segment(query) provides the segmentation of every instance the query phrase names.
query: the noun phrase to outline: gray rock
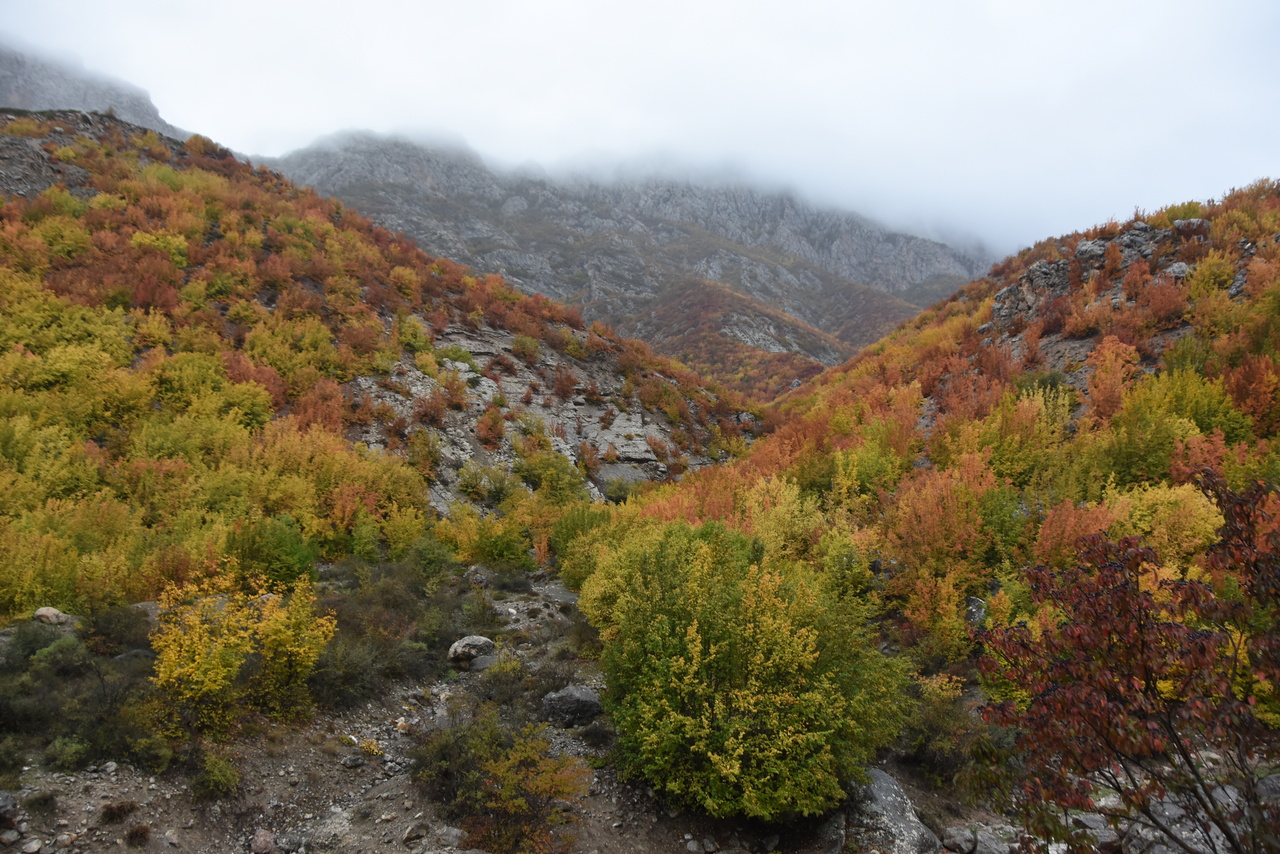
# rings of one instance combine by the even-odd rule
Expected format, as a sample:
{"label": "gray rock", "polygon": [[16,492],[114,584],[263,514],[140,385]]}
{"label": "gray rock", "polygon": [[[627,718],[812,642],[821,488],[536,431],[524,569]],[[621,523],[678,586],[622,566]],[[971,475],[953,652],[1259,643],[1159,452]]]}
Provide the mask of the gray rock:
{"label": "gray rock", "polygon": [[466,836],[466,832],[459,828],[448,826],[443,826],[433,831],[431,835],[433,842],[443,847],[456,848],[461,848]]}
{"label": "gray rock", "polygon": [[1169,265],[1163,270],[1166,274],[1176,279],[1184,279],[1191,273],[1191,268],[1187,263],[1179,261]]}
{"label": "gray rock", "polygon": [[39,622],[51,625],[64,625],[73,618],[66,614],[55,608],[46,606],[36,610],[34,614],[34,619]]}
{"label": "gray rock", "polygon": [[940,848],[939,839],[919,819],[901,786],[893,777],[879,769],[870,769],[871,783],[861,789],[861,798],[849,808],[849,832],[863,848],[875,847],[885,854],[935,854]]}
{"label": "gray rock", "polygon": [[1200,218],[1180,220],[1174,220],[1172,224],[1175,232],[1181,237],[1185,239],[1194,237],[1208,239],[1210,232],[1210,224],[1208,220]]}
{"label": "gray rock", "polygon": [[1274,774],[1258,780],[1257,789],[1259,799],[1264,803],[1275,805],[1280,805],[1280,774]]}
{"label": "gray rock", "polygon": [[402,844],[409,845],[427,836],[430,831],[430,827],[427,823],[419,821],[408,826],[404,831],[401,838]]}
{"label": "gray rock", "polygon": [[10,829],[0,833],[0,844],[6,847],[10,847],[16,843],[21,839],[21,835],[18,831]]}
{"label": "gray rock", "polygon": [[1232,283],[1228,291],[1229,296],[1234,299],[1243,295],[1246,284],[1246,274],[1241,270],[1234,278]]}
{"label": "gray rock", "polygon": [[472,635],[461,638],[452,644],[448,652],[448,660],[455,664],[468,664],[479,656],[492,654],[497,647],[492,640],[484,636]]}
{"label": "gray rock", "polygon": [[584,725],[602,713],[603,709],[599,696],[593,689],[582,685],[570,685],[565,688],[545,695],[541,702],[541,718],[562,727],[567,727]]}
{"label": "gray rock", "polygon": [[1072,823],[1075,827],[1087,830],[1094,839],[1096,845],[1112,845],[1119,842],[1119,834],[1110,825],[1104,816],[1094,813],[1086,813],[1072,817]]}
{"label": "gray rock", "polygon": [[10,793],[6,791],[0,791],[0,823],[10,823],[15,822],[19,813],[19,805],[17,799]]}
{"label": "gray rock", "polygon": [[303,848],[305,840],[300,836],[289,834],[280,834],[276,840],[276,845],[279,850],[285,854],[293,854]]}
{"label": "gray rock", "polygon": [[1108,243],[1106,240],[1082,240],[1077,246],[1075,252],[1076,259],[1086,266],[1100,266],[1103,261]]}
{"label": "gray rock", "polygon": [[469,662],[469,670],[476,672],[481,672],[495,665],[502,657],[497,654],[488,654],[478,656]]}
{"label": "gray rock", "polygon": [[366,763],[363,757],[354,754],[343,757],[340,761],[340,763],[344,768],[353,769],[361,767]]}
{"label": "gray rock", "polygon": [[1007,854],[1009,845],[997,838],[987,827],[981,825],[950,826],[943,831],[942,844],[947,850],[964,854]]}
{"label": "gray rock", "polygon": [[[1167,836],[1145,817],[1137,817],[1124,834],[1121,843],[1124,854],[1186,854],[1187,850],[1209,854],[1230,850],[1230,846],[1221,831],[1210,825],[1207,834],[1198,819],[1202,817],[1188,813],[1184,806],[1172,800],[1165,800],[1152,803],[1151,809],[1161,825],[1171,830],[1178,838],[1181,844],[1171,843]],[[1229,807],[1239,801],[1239,792],[1232,787],[1220,787],[1213,790],[1212,797],[1221,804]]]}
{"label": "gray rock", "polygon": [[848,838],[848,817],[845,812],[841,810],[828,817],[817,830],[814,843],[805,849],[806,854],[840,854],[845,848]]}

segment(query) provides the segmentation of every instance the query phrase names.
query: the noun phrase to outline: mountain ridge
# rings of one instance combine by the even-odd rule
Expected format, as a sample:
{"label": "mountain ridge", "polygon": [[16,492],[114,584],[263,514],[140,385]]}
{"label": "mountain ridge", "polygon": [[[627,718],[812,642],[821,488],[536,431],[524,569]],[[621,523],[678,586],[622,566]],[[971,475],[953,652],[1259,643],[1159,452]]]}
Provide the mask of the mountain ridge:
{"label": "mountain ridge", "polygon": [[[706,185],[654,176],[611,182],[583,176],[556,178],[526,170],[499,173],[468,149],[420,144],[401,137],[356,132],[328,137],[313,146],[265,162],[300,183],[347,200],[389,228],[411,235],[430,251],[441,252],[483,272],[499,272],[520,288],[580,306],[588,319],[601,319],[630,334],[642,333],[661,353],[681,355],[672,342],[680,333],[645,321],[646,312],[671,288],[692,279],[717,280],[742,295],[787,313],[800,322],[788,339],[804,341],[803,327],[813,327],[843,342],[844,348],[793,346],[791,352],[824,366],[834,365],[983,270],[983,263],[937,242],[889,231],[861,215],[816,207],[789,193],[768,192],[737,184]],[[710,366],[722,361],[731,333],[706,337],[694,360]],[[777,321],[760,317],[761,332]]]}

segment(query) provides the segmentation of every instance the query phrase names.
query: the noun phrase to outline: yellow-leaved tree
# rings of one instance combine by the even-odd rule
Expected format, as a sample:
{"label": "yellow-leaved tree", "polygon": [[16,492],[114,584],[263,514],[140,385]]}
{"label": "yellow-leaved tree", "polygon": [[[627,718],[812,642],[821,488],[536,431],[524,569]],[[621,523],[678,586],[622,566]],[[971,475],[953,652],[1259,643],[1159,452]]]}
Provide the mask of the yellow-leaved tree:
{"label": "yellow-leaved tree", "polygon": [[233,587],[233,573],[224,573],[186,588],[170,587],[162,594],[160,624],[151,637],[156,656],[154,680],[174,733],[221,735],[233,724],[243,708],[254,708],[277,717],[296,717],[312,708],[305,684],[323,648],[337,627],[334,617],[315,615],[313,590],[308,580],[299,580],[288,595],[266,594],[251,596]]}

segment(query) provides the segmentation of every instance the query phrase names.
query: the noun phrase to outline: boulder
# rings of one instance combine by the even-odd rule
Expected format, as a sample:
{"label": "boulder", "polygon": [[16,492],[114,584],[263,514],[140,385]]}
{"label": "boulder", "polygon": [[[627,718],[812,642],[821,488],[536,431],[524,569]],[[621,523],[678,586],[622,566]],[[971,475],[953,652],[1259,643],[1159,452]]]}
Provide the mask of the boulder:
{"label": "boulder", "polygon": [[602,712],[603,708],[597,692],[583,685],[570,685],[563,689],[549,693],[543,697],[541,704],[541,716],[543,720],[549,721],[560,727],[580,726],[590,722]]}
{"label": "boulder", "polygon": [[1208,220],[1202,218],[1185,219],[1174,220],[1172,224],[1174,229],[1178,236],[1185,239],[1194,237],[1208,239],[1210,232],[1210,224]]}
{"label": "boulder", "polygon": [[39,622],[50,625],[64,625],[73,618],[66,614],[55,608],[46,606],[36,610],[34,614],[34,619]]}
{"label": "boulder", "polygon": [[462,665],[470,664],[476,658],[494,653],[496,646],[492,640],[484,636],[473,635],[462,638],[452,644],[448,652],[448,658],[451,663]]}
{"label": "boulder", "polygon": [[[1185,854],[1189,851],[1203,854],[1231,850],[1227,840],[1219,829],[1206,821],[1198,804],[1180,804],[1173,797],[1151,802],[1151,811],[1161,827],[1169,829],[1178,837],[1180,844],[1172,842],[1159,827],[1144,817],[1136,818],[1120,840],[1123,854]],[[1239,792],[1234,787],[1222,786],[1212,790],[1212,796],[1221,806],[1231,809],[1240,807]],[[1190,813],[1183,806],[1191,806],[1194,812]]]}
{"label": "boulder", "polygon": [[918,818],[911,803],[899,783],[886,772],[873,768],[869,772],[871,783],[861,789],[861,798],[849,807],[849,834],[862,849],[874,848],[885,854],[936,854],[940,847],[939,839]]}
{"label": "boulder", "polygon": [[1078,243],[1075,252],[1075,257],[1083,266],[1099,266],[1103,263],[1108,241],[1100,239],[1094,240],[1083,240]]}
{"label": "boulder", "polygon": [[950,826],[943,831],[942,846],[950,851],[962,854],[1007,854],[1009,847],[1008,842],[1003,842],[988,828],[982,825]]}

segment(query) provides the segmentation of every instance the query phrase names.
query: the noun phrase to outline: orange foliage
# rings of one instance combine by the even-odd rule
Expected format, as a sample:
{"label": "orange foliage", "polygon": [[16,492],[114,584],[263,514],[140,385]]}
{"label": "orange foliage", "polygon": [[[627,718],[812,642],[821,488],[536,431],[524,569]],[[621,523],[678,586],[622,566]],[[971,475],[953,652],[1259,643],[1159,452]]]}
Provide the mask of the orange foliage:
{"label": "orange foliage", "polygon": [[1049,511],[1040,527],[1032,552],[1037,562],[1041,564],[1060,567],[1069,565],[1075,558],[1079,540],[1083,537],[1104,532],[1116,520],[1106,505],[1078,504],[1068,500],[1060,503]]}
{"label": "orange foliage", "polygon": [[316,426],[334,433],[339,433],[343,430],[347,411],[347,403],[338,384],[329,378],[322,378],[309,390],[300,395],[293,405],[293,414],[297,418],[300,429]]}
{"label": "orange foliage", "polygon": [[1125,388],[1136,372],[1138,357],[1135,347],[1121,342],[1114,336],[1106,336],[1088,358],[1085,363],[1094,369],[1088,381],[1088,401],[1093,414],[1100,419],[1109,420],[1120,408]]}

